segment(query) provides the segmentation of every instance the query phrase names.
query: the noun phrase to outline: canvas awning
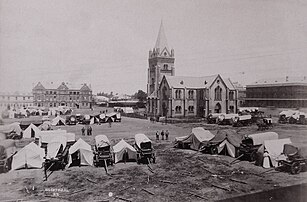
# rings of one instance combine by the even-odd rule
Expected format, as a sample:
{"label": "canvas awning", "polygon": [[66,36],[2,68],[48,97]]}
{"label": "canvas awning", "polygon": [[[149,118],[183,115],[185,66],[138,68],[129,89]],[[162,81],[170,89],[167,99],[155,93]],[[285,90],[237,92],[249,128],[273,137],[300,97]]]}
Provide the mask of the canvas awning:
{"label": "canvas awning", "polygon": [[114,146],[113,147],[114,152],[115,162],[116,163],[122,160],[123,160],[125,153],[128,155],[128,159],[137,159],[137,153],[134,147],[129,144],[124,140],[123,139]]}
{"label": "canvas awning", "polygon": [[72,162],[72,156],[75,152],[79,152],[80,164],[81,165],[85,165],[92,166],[93,164],[93,159],[94,155],[91,146],[82,139],[80,138],[77,142],[72,145],[69,150],[69,154],[70,156],[68,165],[70,165]]}

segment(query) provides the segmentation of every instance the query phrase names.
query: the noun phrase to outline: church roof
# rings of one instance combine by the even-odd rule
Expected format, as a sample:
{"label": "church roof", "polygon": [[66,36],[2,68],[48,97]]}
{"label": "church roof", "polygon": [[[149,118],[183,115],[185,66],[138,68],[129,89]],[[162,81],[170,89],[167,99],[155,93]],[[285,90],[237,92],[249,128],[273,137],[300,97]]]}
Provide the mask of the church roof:
{"label": "church roof", "polygon": [[167,81],[170,86],[170,87],[177,88],[207,88],[211,85],[218,75],[213,75],[211,76],[197,77],[179,76],[165,76]]}
{"label": "church roof", "polygon": [[159,48],[161,52],[165,47],[168,51],[169,50],[166,37],[164,30],[163,22],[161,20],[161,23],[159,31],[157,40],[154,48],[156,49]]}
{"label": "church roof", "polygon": [[235,86],[233,84],[230,79],[231,78],[228,78],[224,80],[226,86],[231,90],[236,90]]}
{"label": "church roof", "polygon": [[210,76],[197,77],[181,76],[165,76],[166,79],[170,87],[177,88],[209,88],[218,77],[220,77],[224,82],[228,89],[233,90],[235,90],[235,88],[230,79],[228,78],[224,80],[220,75],[212,75]]}

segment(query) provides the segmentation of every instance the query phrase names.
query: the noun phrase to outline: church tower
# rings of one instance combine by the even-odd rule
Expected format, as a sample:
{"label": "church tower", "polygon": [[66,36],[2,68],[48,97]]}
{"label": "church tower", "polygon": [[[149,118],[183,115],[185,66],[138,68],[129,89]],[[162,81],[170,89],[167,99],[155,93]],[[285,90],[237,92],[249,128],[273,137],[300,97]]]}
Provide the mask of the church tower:
{"label": "church tower", "polygon": [[159,86],[159,84],[163,76],[164,75],[173,76],[175,75],[174,64],[175,59],[174,56],[174,51],[173,49],[169,49],[166,38],[163,25],[163,24],[162,20],[161,23],[159,31],[157,40],[155,46],[152,50],[149,51],[149,57],[148,62],[149,60],[148,75],[147,90],[148,96],[155,96]]}

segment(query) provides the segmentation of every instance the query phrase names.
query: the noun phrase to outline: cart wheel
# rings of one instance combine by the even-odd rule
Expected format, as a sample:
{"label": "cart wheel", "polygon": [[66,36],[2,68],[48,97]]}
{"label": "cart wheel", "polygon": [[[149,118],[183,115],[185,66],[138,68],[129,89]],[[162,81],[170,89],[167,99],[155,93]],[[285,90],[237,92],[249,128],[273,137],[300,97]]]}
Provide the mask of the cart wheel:
{"label": "cart wheel", "polygon": [[300,162],[294,162],[291,166],[291,174],[299,174],[301,170],[301,167]]}
{"label": "cart wheel", "polygon": [[218,154],[218,148],[216,146],[212,146],[211,149],[211,154]]}

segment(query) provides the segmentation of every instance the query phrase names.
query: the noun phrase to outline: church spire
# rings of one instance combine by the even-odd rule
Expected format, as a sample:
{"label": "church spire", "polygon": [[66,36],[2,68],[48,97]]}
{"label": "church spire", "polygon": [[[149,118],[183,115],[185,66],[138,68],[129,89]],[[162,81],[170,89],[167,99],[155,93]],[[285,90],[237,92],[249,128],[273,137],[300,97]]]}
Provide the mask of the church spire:
{"label": "church spire", "polygon": [[161,19],[161,23],[159,31],[157,40],[154,48],[156,49],[160,49],[160,52],[161,50],[162,52],[165,47],[168,51],[169,50],[166,37],[164,30],[163,22]]}

